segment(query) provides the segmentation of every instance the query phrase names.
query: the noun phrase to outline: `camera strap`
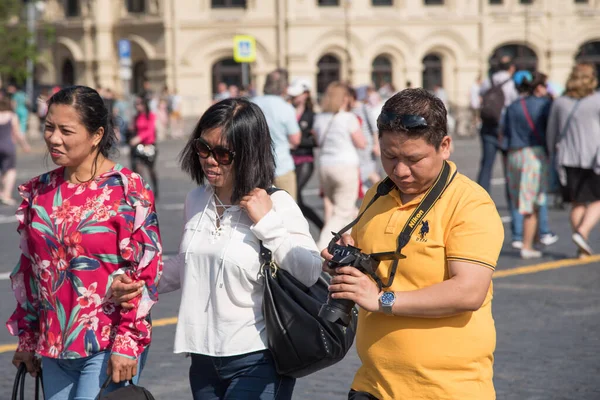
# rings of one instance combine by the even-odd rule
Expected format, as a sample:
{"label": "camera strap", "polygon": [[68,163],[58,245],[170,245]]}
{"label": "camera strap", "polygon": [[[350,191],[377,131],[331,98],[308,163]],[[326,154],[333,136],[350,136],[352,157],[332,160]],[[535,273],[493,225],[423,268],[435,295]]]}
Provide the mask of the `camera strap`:
{"label": "camera strap", "polygon": [[[397,240],[396,254],[400,255],[402,250],[409,242],[412,235],[425,217],[435,204],[452,181],[456,175],[457,171],[450,177],[450,172],[451,168],[449,163],[444,161],[443,167],[435,181],[416,208],[407,220]],[[396,187],[388,176],[378,185],[376,194],[359,215],[351,222],[334,235],[334,239],[332,241],[336,242],[341,239],[342,235],[355,225],[356,225],[368,209],[377,199],[388,194]],[[380,290],[391,286],[394,280],[400,256],[394,259],[387,284],[384,284],[376,273],[369,274],[377,284]]]}

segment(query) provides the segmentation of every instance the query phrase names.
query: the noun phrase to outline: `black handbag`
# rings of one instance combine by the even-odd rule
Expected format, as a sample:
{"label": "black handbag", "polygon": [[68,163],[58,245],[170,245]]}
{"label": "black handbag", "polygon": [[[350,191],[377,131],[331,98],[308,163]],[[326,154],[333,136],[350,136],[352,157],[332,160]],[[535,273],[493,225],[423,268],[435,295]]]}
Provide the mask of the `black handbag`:
{"label": "black handbag", "polygon": [[131,150],[134,152],[134,156],[148,163],[152,163],[156,160],[157,151],[156,146],[153,144],[146,145],[142,144],[138,144]]}
{"label": "black handbag", "polygon": [[[27,371],[25,363],[21,363],[18,368],[16,376],[14,381],[12,395],[11,400],[25,400],[25,380],[27,373]],[[35,394],[34,400],[43,400],[43,390],[42,373],[40,369],[36,378],[35,385]],[[41,392],[42,396],[39,396]]]}
{"label": "black handbag", "polygon": [[[350,324],[346,327],[324,320],[318,316],[322,304],[326,302],[328,296],[329,276],[323,272],[316,283],[310,287],[306,287],[288,272],[278,267],[272,259],[272,254],[260,241],[260,250],[261,270],[264,278],[263,313],[265,321],[268,345],[274,359],[277,372],[281,375],[299,378],[328,367],[342,360],[351,347],[355,338],[358,316],[358,311],[354,307]],[[280,189],[270,188],[267,192],[271,194]]]}
{"label": "black handbag", "polygon": [[102,387],[98,396],[98,400],[155,400],[152,394],[146,389],[140,386],[135,385],[130,379],[129,384],[130,385],[122,387],[103,396],[103,393],[108,386],[110,385],[111,381],[110,375],[105,381]]}
{"label": "black handbag", "polygon": [[352,311],[352,318],[348,327],[327,321],[318,316],[321,305],[327,301],[329,276],[323,274],[313,286],[307,287],[297,280],[288,272],[276,266],[271,259],[271,252],[263,246],[261,241],[261,254],[265,261],[262,268],[264,279],[263,314],[265,319],[268,347],[273,356],[277,372],[281,375],[299,378],[328,367],[342,360],[352,346],[356,332],[358,313],[356,307]]}

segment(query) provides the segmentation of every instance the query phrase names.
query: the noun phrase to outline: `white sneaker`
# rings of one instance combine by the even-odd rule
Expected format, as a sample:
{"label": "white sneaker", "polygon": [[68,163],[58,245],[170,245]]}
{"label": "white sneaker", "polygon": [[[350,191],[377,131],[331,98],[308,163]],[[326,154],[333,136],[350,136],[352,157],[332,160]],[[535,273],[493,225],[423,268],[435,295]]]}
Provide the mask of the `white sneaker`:
{"label": "white sneaker", "polygon": [[578,247],[582,252],[588,255],[592,255],[593,251],[589,244],[587,242],[580,233],[576,232],[572,234],[572,239],[573,241]]}
{"label": "white sneaker", "polygon": [[522,249],[523,245],[523,242],[518,240],[513,240],[511,244],[513,249]]}
{"label": "white sneaker", "polygon": [[520,254],[522,259],[528,259],[541,258],[543,254],[542,253],[542,252],[537,250],[531,249],[532,250],[526,249],[521,249]]}
{"label": "white sneaker", "polygon": [[544,245],[547,246],[551,245],[557,242],[559,238],[558,235],[555,234],[551,232],[550,232],[540,236],[539,242]]}

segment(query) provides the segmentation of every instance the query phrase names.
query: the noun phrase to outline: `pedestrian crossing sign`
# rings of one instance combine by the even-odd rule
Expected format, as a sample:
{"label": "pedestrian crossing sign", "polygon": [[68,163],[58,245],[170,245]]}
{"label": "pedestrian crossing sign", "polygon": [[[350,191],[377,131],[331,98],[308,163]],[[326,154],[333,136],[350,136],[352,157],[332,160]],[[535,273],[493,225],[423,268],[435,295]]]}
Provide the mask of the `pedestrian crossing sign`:
{"label": "pedestrian crossing sign", "polygon": [[256,58],[256,42],[254,37],[246,35],[235,35],[234,38],[234,60],[239,63],[245,63],[254,62]]}

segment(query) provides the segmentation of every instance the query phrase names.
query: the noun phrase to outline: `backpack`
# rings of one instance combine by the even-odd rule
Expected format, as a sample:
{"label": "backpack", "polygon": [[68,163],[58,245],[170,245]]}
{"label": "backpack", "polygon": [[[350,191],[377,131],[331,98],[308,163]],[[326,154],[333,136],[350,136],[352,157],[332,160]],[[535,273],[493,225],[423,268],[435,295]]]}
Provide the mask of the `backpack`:
{"label": "backpack", "polygon": [[500,121],[501,116],[505,103],[505,96],[502,87],[512,78],[510,78],[495,86],[493,80],[490,76],[491,88],[483,94],[481,104],[480,115],[482,122],[486,124],[498,125]]}

